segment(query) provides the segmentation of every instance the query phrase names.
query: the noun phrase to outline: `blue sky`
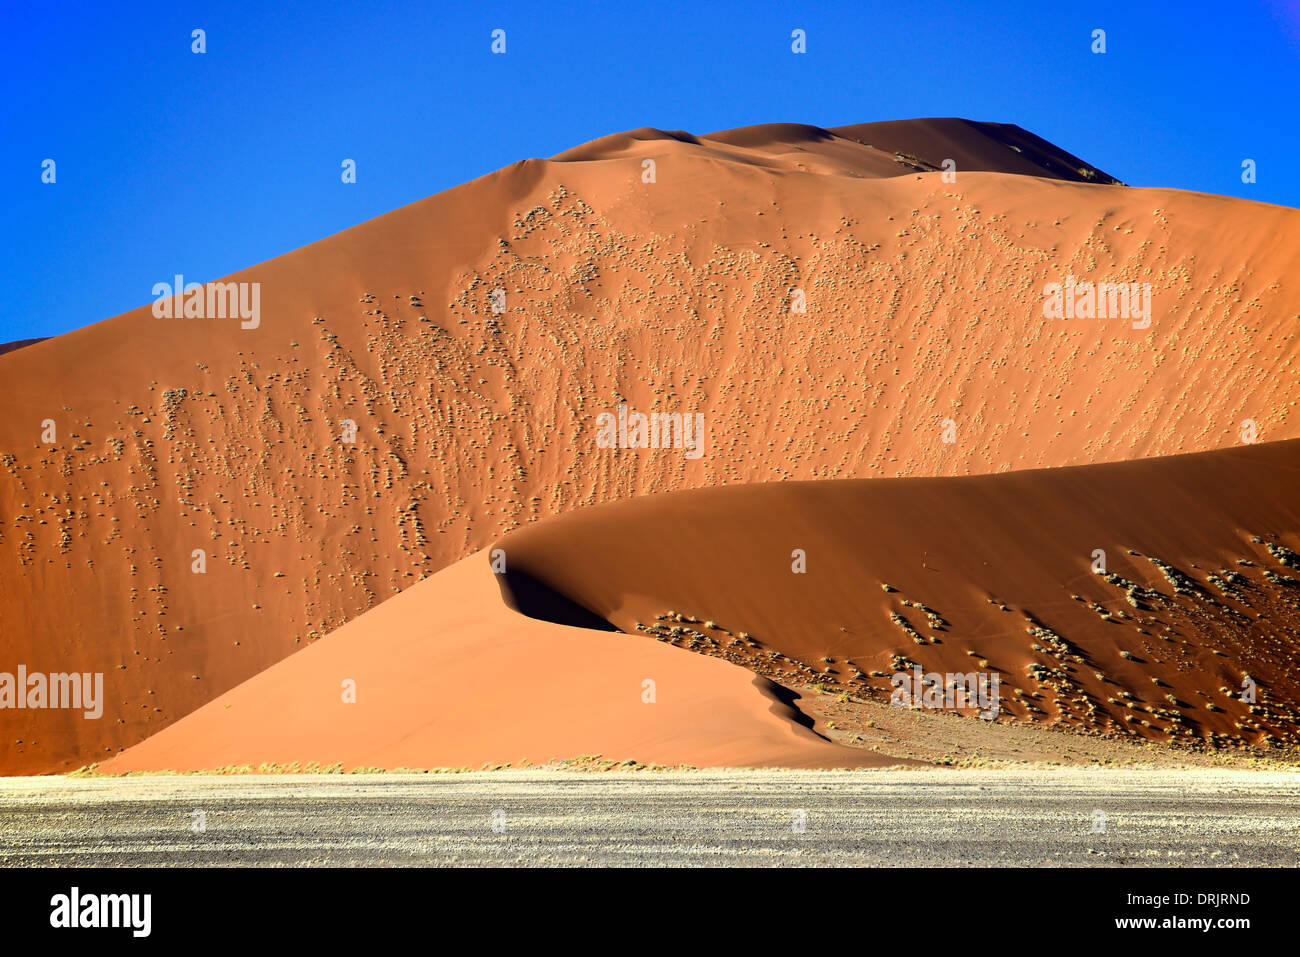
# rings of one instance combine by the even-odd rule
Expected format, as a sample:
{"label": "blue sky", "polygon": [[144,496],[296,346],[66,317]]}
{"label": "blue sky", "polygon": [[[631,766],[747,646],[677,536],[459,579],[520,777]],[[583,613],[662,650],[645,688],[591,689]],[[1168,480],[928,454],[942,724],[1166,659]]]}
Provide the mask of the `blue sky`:
{"label": "blue sky", "polygon": [[[233,3],[8,4],[0,34],[0,202],[5,212],[0,254],[0,341],[56,334],[149,302],[152,285],[180,272],[190,281],[213,280],[520,159],[552,154],[607,133],[644,126],[704,132],[763,122],[801,122],[824,126],[922,116],[956,116],[1019,124],[1133,185],[1172,186],[1300,207],[1300,124],[1294,98],[1300,86],[1300,1],[1042,4],[1022,2],[844,3],[338,3]],[[1241,183],[1242,159],[1257,160],[1258,183]],[[507,54],[490,53],[490,33],[506,29]],[[339,181],[343,158],[357,160],[357,183]],[[808,53],[789,51],[794,28],[807,31]],[[1091,31],[1107,31],[1107,53],[1091,53]],[[190,52],[194,28],[206,30],[207,53]],[[56,183],[41,183],[41,163],[56,160]]]}

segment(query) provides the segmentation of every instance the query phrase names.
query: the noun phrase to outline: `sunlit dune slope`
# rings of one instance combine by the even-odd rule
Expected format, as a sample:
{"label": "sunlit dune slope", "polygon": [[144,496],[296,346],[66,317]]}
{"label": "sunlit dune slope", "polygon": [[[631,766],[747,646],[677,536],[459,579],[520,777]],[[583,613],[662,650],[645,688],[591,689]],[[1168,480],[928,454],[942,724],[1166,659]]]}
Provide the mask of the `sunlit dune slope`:
{"label": "sunlit dune slope", "polygon": [[99,768],[108,773],[137,770],[197,770],[268,764],[400,768],[449,768],[545,762],[600,755],[603,760],[663,765],[841,767],[894,763],[891,759],[833,745],[798,722],[797,702],[772,683],[728,663],[693,656],[613,631],[587,630],[528,619],[508,607],[485,555],[474,555],[365,614],[322,641],[248,681]]}

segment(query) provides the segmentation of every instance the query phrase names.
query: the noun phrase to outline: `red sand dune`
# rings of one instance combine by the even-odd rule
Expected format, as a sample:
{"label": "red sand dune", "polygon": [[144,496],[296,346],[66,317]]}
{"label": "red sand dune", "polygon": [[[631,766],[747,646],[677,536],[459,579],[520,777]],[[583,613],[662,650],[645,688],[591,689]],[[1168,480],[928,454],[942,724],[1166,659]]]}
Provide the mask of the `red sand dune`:
{"label": "red sand dune", "polygon": [[[478,555],[424,582],[106,764],[102,770],[186,769],[310,760],[325,764],[428,767],[600,753],[607,759],[704,765],[842,765],[887,760],[869,750],[834,748],[784,717],[783,734],[738,665],[769,675],[785,687],[818,684],[888,701],[895,655],[937,672],[999,672],[1004,720],[1060,726],[1088,734],[1294,747],[1300,740],[1300,554],[1300,500],[1294,495],[1300,440],[1166,459],[982,477],[786,483],[683,492],[582,509],[503,538],[509,593],[527,592],[556,619],[566,599],[620,626],[630,637],[505,616],[492,606],[487,556]],[[637,706],[640,676],[660,676],[681,709]],[[370,708],[339,704],[338,687],[345,677],[356,677]],[[1109,580],[1091,571],[1094,548],[1104,548]],[[1241,700],[1246,674],[1257,683],[1257,703]],[[806,573],[792,573],[793,549],[806,552]]]}
{"label": "red sand dune", "polygon": [[[871,753],[835,746],[793,720],[797,711],[777,698],[785,691],[767,680],[728,663],[688,655],[641,638],[532,620],[508,608],[485,555],[474,555],[396,597],[101,766],[108,773],[151,769],[198,770],[268,763],[421,768],[536,763],[590,756],[668,765],[843,767],[897,763]],[[344,702],[343,681],[355,681],[355,703]]]}
{"label": "red sand dune", "polygon": [[[1158,456],[1234,445],[1247,418],[1265,441],[1300,437],[1294,406],[1300,288],[1287,279],[1300,253],[1300,212],[1216,196],[1099,184],[1109,177],[1015,127],[932,119],[827,130],[780,124],[699,137],[646,130],[605,138],[551,160],[527,160],[226,278],[261,283],[261,324],[245,331],[235,319],[155,319],[148,306],[0,357],[6,415],[0,421],[0,622],[5,662],[43,671],[104,671],[112,714],[95,723],[61,711],[6,712],[0,772],[59,771],[117,753],[420,580],[520,527],[582,506],[670,490],[786,480],[970,474]],[[614,455],[594,447],[595,418],[624,402],[639,411],[701,412],[708,428],[704,457]],[[1042,286],[1068,276],[1153,283],[1155,321],[1142,331],[1123,320],[1044,320]],[[956,184],[924,168],[958,160]],[[345,418],[358,423],[356,444],[339,441]],[[207,552],[206,574],[190,572],[194,549]],[[488,297],[504,288],[505,312],[493,315]],[[940,442],[943,420],[952,419],[957,441]],[[42,442],[45,419],[57,423],[56,442]],[[793,291],[804,293],[807,312],[791,312]],[[644,160],[655,159],[655,182],[643,182]]]}
{"label": "red sand dune", "polygon": [[[624,629],[746,665],[791,687],[814,683],[887,695],[896,655],[938,672],[975,671],[974,657],[1002,675],[1010,716],[1039,724],[1063,724],[1075,730],[1153,738],[1218,736],[1226,743],[1300,746],[1300,495],[1300,440],[1207,453],[1104,465],[970,477],[769,484],[650,497],[571,513],[503,538],[509,568]],[[1257,683],[1257,708],[1240,699],[1245,676]],[[806,572],[795,573],[796,549],[802,549]],[[1035,679],[1029,668],[1064,672]],[[1015,700],[1017,686],[1036,699]],[[1097,557],[1109,577],[1093,572]]]}

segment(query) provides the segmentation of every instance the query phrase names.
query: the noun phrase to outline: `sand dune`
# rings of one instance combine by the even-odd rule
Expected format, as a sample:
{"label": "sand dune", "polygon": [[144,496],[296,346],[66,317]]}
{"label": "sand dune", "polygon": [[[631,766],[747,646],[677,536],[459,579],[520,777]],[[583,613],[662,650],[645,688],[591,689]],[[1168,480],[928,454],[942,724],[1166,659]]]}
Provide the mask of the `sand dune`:
{"label": "sand dune", "polygon": [[[895,763],[878,755],[835,746],[797,722],[797,701],[786,702],[784,689],[746,670],[724,662],[689,655],[620,632],[585,630],[526,618],[508,607],[486,557],[476,554],[363,615],[320,642],[254,678],[100,767],[109,773],[138,770],[197,770],[261,764],[426,768],[538,763],[597,755],[613,760],[666,765],[845,767]],[[354,681],[355,704],[344,701],[344,681]]]}
{"label": "sand dune", "polygon": [[[1085,734],[1238,747],[1300,745],[1300,554],[1300,501],[1294,496],[1300,441],[1166,459],[982,477],[767,484],[653,496],[575,512],[503,538],[506,592],[528,614],[570,620],[569,600],[622,628],[626,636],[504,615],[492,607],[487,555],[475,556],[406,592],[103,766],[108,772],[308,761],[367,766],[469,765],[597,752],[612,760],[707,765],[823,766],[888,761],[887,750],[835,748],[795,723],[796,709],[771,715],[747,680],[753,670],[784,686],[889,701],[894,670],[999,673],[1002,721],[1061,727]],[[639,676],[656,676],[671,707],[638,705]],[[365,690],[368,707],[339,704],[338,684],[352,675]],[[1095,548],[1104,549],[1106,576],[1092,571]],[[1256,701],[1242,700],[1245,677],[1256,683]],[[806,572],[794,573],[793,550],[803,549]]]}
{"label": "sand dune", "polygon": [[[588,505],[679,489],[783,480],[959,475],[1168,455],[1237,445],[1246,419],[1264,441],[1300,437],[1294,407],[1300,289],[1285,280],[1300,251],[1300,212],[1220,197],[1098,184],[1109,177],[1017,128],[939,119],[826,130],[782,124],[701,136],[636,130],[550,159],[524,161],[226,278],[262,284],[257,328],[229,319],[156,319],[148,306],[0,356],[5,415],[0,421],[0,622],[5,662],[38,671],[103,671],[112,714],[94,723],[60,710],[6,713],[0,772],[58,771],[118,752],[414,584],[523,526]],[[702,458],[667,449],[628,453],[596,448],[595,420],[625,403],[635,410],[701,413],[707,428]],[[1042,287],[1067,278],[1152,283],[1155,319],[1146,330],[1121,319],[1044,320]],[[957,183],[925,169],[954,157]],[[356,443],[342,442],[345,420],[356,421]],[[206,572],[192,572],[195,549],[205,552]],[[492,312],[494,289],[504,290],[503,312]]]}
{"label": "sand dune", "polygon": [[[743,665],[790,687],[815,687],[889,701],[892,672],[920,665],[924,672],[1000,674],[1004,718],[1098,734],[1269,747],[1300,746],[1300,545],[1300,440],[1126,463],[970,477],[772,484],[678,493],[578,511],[508,536],[499,543],[513,573],[627,631]],[[547,616],[545,602],[537,601],[530,613]]]}

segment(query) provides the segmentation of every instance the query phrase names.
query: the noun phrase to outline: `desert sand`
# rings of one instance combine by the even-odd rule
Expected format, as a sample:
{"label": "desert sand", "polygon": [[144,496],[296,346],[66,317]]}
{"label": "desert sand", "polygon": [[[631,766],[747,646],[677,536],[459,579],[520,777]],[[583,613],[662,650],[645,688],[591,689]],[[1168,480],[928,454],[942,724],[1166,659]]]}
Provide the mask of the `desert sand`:
{"label": "desert sand", "polygon": [[[1111,176],[1013,126],[929,119],[826,130],[781,123],[703,136],[649,130],[613,135],[547,160],[526,160],[226,278],[262,284],[258,327],[227,319],[156,319],[148,306],[0,356],[5,417],[0,420],[0,625],[6,662],[38,671],[103,671],[110,709],[99,722],[65,711],[5,711],[0,772],[62,771],[118,754],[344,626],[513,531],[593,505],[687,489],[810,480],[969,476],[1176,455],[1241,445],[1245,419],[1263,447],[1300,436],[1294,411],[1300,290],[1286,279],[1300,252],[1300,211],[1214,196],[1116,185]],[[772,728],[770,707],[743,669],[677,653],[639,631],[627,638],[584,635],[601,649],[646,647],[727,702],[756,762],[781,761],[786,742],[827,745]],[[593,422],[622,404],[644,411],[702,413],[707,424],[705,455],[598,450]],[[1043,319],[1043,285],[1069,277],[1152,283],[1154,320],[1143,330],[1122,319]],[[978,579],[948,574],[953,593],[922,592],[910,566],[896,574],[902,594],[955,616],[987,598]],[[718,594],[719,608],[635,605],[643,626],[665,611],[713,615],[729,629],[749,627],[735,590]],[[874,580],[876,606],[833,605],[835,627],[876,627],[879,646],[896,637]],[[1219,531],[1199,562],[1261,557],[1232,531]],[[1075,503],[1047,491],[1032,525],[1042,533],[1071,518]],[[1162,543],[1122,527],[1105,540],[1156,555]],[[730,509],[774,533],[798,516],[760,517],[743,496]],[[1100,543],[1043,544],[1061,568]],[[439,606],[402,611],[454,634]],[[1089,601],[1115,598],[1083,573],[1078,591]],[[772,649],[781,646],[763,611],[751,627]],[[1040,577],[1023,601],[1036,615],[1048,585]],[[1187,502],[1178,519],[1193,535],[1200,503]],[[1296,531],[1272,515],[1275,542]],[[206,552],[206,572],[191,571],[195,548]],[[358,425],[354,444],[341,440],[346,419]],[[525,728],[535,712],[498,717]],[[946,158],[956,160],[957,182],[944,181]],[[484,675],[513,670],[499,655]],[[42,442],[46,419],[57,425],[56,441]],[[1023,647],[1004,662],[1019,669]]]}
{"label": "desert sand", "polygon": [[[611,760],[706,766],[852,766],[854,753],[881,764],[892,748],[872,748],[875,735],[817,724],[795,698],[780,713],[789,735],[757,734],[774,722],[765,708],[775,686],[889,703],[893,671],[999,674],[998,721],[1217,748],[1252,746],[1290,750],[1300,744],[1300,562],[1294,477],[1300,465],[1300,442],[1290,442],[1145,461],[977,477],[777,483],[675,493],[583,509],[507,536],[495,545],[506,558],[494,615],[489,555],[482,553],[434,576],[102,766],[103,771],[192,770],[309,760],[320,765],[433,767],[544,761],[589,753]],[[673,690],[671,701],[703,705],[703,710],[637,706],[638,670]],[[338,703],[340,682],[351,675],[373,700],[368,708]],[[621,633],[571,627],[574,606],[621,629]],[[1105,552],[1105,574],[1091,570],[1096,547]],[[745,682],[754,671],[772,680],[761,689]],[[707,689],[733,691],[725,702],[708,700]],[[1246,677],[1256,685],[1254,701],[1242,699]],[[976,706],[952,709],[978,722]],[[645,657],[654,646],[670,653],[661,660]],[[822,738],[858,747],[828,748]]]}
{"label": "desert sand", "polygon": [[[265,671],[100,767],[105,773],[160,769],[188,771],[268,763],[420,768],[542,763],[588,755],[660,765],[771,766],[876,766],[895,763],[877,755],[836,746],[794,720],[800,714],[776,684],[725,662],[700,658],[636,637],[533,620],[509,608],[484,556],[472,556],[363,615],[323,640]],[[354,682],[355,702],[346,700],[344,681]]]}

